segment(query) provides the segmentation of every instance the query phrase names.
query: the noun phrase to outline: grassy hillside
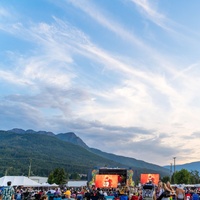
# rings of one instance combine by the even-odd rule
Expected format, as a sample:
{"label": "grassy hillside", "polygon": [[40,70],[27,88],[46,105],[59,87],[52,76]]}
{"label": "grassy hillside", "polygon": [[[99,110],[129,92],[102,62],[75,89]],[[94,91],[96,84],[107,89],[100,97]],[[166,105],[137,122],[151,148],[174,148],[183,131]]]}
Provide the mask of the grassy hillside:
{"label": "grassy hillside", "polygon": [[36,132],[32,130],[13,129],[9,131],[0,131],[0,139],[1,143],[0,148],[0,176],[5,175],[6,170],[9,175],[28,175],[28,171],[31,164],[31,175],[48,176],[52,170],[59,167],[64,168],[66,172],[70,173],[75,172],[87,174],[90,170],[96,167],[101,167],[105,166],[110,167],[116,167],[131,168],[135,171],[134,175],[136,179],[139,179],[141,173],[158,173],[162,176],[169,175],[168,171],[169,170],[156,165],[132,158],[125,157],[103,152],[97,149],[90,148],[79,138],[73,133],[67,133],[55,135],[55,134],[43,131]]}
{"label": "grassy hillside", "polygon": [[153,164],[145,162],[141,160],[139,160],[132,158],[121,156],[109,153],[103,152],[97,149],[91,148],[90,147],[91,152],[92,152],[100,156],[105,158],[119,163],[123,163],[124,165],[129,166],[137,171],[138,174],[145,173],[158,173],[162,176],[168,176],[169,174],[169,170],[160,166]]}
{"label": "grassy hillside", "polygon": [[61,140],[55,137],[50,136],[41,134],[20,134],[0,131],[0,139],[1,143],[0,148],[0,176],[4,175],[7,169],[9,175],[28,175],[28,169],[31,162],[31,167],[32,175],[48,176],[49,172],[58,167],[62,167],[68,172],[73,172],[86,173],[95,166],[118,166],[123,167],[123,165],[102,157],[90,152],[83,148],[77,145],[72,144]]}

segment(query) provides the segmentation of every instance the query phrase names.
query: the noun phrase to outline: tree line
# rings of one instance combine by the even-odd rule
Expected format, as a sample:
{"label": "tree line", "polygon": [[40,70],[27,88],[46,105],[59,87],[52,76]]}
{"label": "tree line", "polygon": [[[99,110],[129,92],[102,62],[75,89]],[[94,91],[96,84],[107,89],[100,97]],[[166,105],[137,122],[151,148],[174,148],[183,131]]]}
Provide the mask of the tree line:
{"label": "tree line", "polygon": [[[170,177],[171,176],[165,176],[160,179],[164,182],[170,181],[173,184],[199,184],[200,182],[200,176],[199,171],[195,170],[189,171],[185,169],[181,169],[183,170],[177,171]],[[56,168],[49,174],[48,179],[48,183],[52,184],[55,183],[59,185],[65,184],[68,180],[87,180],[87,176],[79,176],[81,175],[77,172],[72,173],[68,173],[63,169],[65,168]]]}
{"label": "tree line", "polygon": [[170,176],[166,176],[162,178],[162,181],[165,182],[169,181],[173,184],[199,184],[200,182],[200,176],[199,171],[195,170],[189,171],[185,169],[182,169],[182,170],[174,172],[170,178]]}
{"label": "tree line", "polygon": [[87,176],[82,175],[82,176],[78,173],[76,172],[72,173],[68,173],[63,169],[65,168],[57,168],[55,169],[50,173],[48,177],[48,181],[46,181],[50,184],[56,183],[56,184],[60,185],[67,184],[65,183],[69,180],[87,180]]}

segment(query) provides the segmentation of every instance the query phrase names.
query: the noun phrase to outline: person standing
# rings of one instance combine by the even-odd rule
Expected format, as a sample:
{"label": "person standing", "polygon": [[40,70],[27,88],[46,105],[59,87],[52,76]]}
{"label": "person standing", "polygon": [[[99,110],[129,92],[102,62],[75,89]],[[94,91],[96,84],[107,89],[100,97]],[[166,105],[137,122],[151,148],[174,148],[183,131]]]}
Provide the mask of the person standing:
{"label": "person standing", "polygon": [[11,185],[11,181],[8,181],[7,184],[8,185],[4,187],[2,194],[2,200],[14,200],[14,193],[15,193],[14,189]]}
{"label": "person standing", "polygon": [[162,199],[161,196],[164,191],[163,185],[162,181],[159,181],[158,184],[158,186],[156,187],[153,199],[156,200],[161,200]]}
{"label": "person standing", "polygon": [[174,190],[171,186],[170,182],[168,180],[166,184],[164,182],[163,186],[164,190],[164,195],[162,199],[163,200],[170,200],[173,194],[174,195],[175,195],[175,191]]}
{"label": "person standing", "polygon": [[71,192],[72,191],[69,190],[65,191],[65,194],[64,192],[65,196],[64,200],[74,200],[74,198],[71,198]]}
{"label": "person standing", "polygon": [[183,186],[179,185],[176,190],[176,192],[177,200],[184,200],[185,198],[185,192],[182,187]]}

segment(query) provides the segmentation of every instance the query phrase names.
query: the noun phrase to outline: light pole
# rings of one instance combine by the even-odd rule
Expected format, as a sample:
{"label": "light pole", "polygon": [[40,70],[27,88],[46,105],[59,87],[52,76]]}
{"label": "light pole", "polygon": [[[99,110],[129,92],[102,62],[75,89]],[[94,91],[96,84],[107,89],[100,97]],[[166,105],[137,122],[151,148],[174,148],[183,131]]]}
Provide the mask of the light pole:
{"label": "light pole", "polygon": [[170,163],[170,183],[172,180],[172,163]]}
{"label": "light pole", "polygon": [[173,157],[174,161],[174,172],[175,174],[176,168],[175,169],[176,166],[176,162],[175,164],[176,157]]}

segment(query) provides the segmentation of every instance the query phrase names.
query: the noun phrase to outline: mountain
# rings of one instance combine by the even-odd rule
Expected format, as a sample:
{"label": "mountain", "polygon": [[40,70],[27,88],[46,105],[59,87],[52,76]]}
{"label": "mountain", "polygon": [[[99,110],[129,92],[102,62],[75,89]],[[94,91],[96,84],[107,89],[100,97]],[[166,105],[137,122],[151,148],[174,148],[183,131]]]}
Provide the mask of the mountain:
{"label": "mountain", "polygon": [[79,137],[74,134],[76,133],[70,132],[66,133],[62,133],[55,135],[55,136],[61,140],[72,143],[73,144],[78,145],[86,149],[90,149],[89,148]]}
{"label": "mountain", "polygon": [[[175,169],[176,171],[180,171],[181,169],[185,169],[189,171],[195,171],[196,170],[200,172],[200,161],[196,161],[198,162],[193,162],[180,165],[175,165]],[[163,166],[167,169],[170,169],[171,166],[167,165],[169,166]],[[174,171],[174,165],[172,168],[172,171]]]}
{"label": "mountain", "polygon": [[103,158],[95,154],[90,152],[84,148],[80,146],[61,140],[54,136],[50,136],[46,134],[26,133],[23,132],[23,134],[6,131],[0,131],[0,139],[1,143],[0,148],[0,174],[1,176],[5,175],[6,170],[11,175],[20,175],[24,174],[28,175],[28,170],[31,165],[31,175],[48,176],[51,171],[56,168],[64,168],[66,171],[71,173],[76,172],[84,174],[87,174],[89,170],[90,170],[97,166],[116,166],[125,167],[125,165]]}
{"label": "mountain", "polygon": [[137,169],[138,173],[139,174],[143,172],[144,174],[145,172],[148,173],[150,169],[152,173],[159,173],[164,176],[168,176],[169,175],[169,171],[162,167],[157,165],[148,163],[141,160],[139,160],[132,158],[126,157],[104,152],[94,148],[90,148],[78,137],[72,132],[68,132],[70,133],[65,133],[63,134],[61,133],[55,136],[62,140],[78,145],[102,157],[113,161],[133,168],[133,169]]}
{"label": "mountain", "polygon": [[35,131],[31,129],[26,130],[26,131],[22,129],[15,128],[11,130],[6,131],[9,132],[23,134],[27,133],[31,134],[29,133],[36,134],[42,134],[51,136],[55,136],[55,134],[51,132],[43,131]]}
{"label": "mountain", "polygon": [[71,132],[65,133],[61,133],[57,134],[57,135],[51,132],[43,131],[35,131],[30,129],[26,130],[26,131],[22,129],[15,128],[11,130],[6,131],[9,132],[23,134],[27,133],[30,134],[30,133],[35,134],[40,134],[52,136],[56,137],[61,140],[72,143],[73,144],[78,145],[86,149],[90,149],[89,148],[79,137],[74,134],[76,133]]}
{"label": "mountain", "polygon": [[28,169],[31,164],[32,175],[48,176],[49,173],[54,169],[58,167],[62,167],[68,172],[88,173],[89,170],[99,167],[107,166],[108,167],[131,168],[135,171],[135,175],[138,179],[141,173],[158,173],[162,176],[169,175],[169,170],[159,166],[136,159],[103,152],[97,149],[89,148],[74,132],[64,133],[60,133],[56,135],[52,132],[40,131],[16,129],[14,129],[7,131],[0,131],[0,138],[1,142],[0,151],[0,175],[3,175],[6,170],[9,169],[9,174],[12,173],[15,175],[27,174]]}
{"label": "mountain", "polygon": [[149,170],[153,171],[155,173],[159,172],[161,175],[165,175],[167,176],[169,175],[169,171],[162,167],[157,165],[148,163],[141,160],[139,160],[132,158],[121,156],[109,153],[103,152],[97,149],[91,148],[90,147],[91,152],[92,152],[107,159],[117,162],[122,164],[122,163],[126,165],[127,166],[133,166],[133,168],[137,168],[138,170],[138,172],[142,173],[147,172],[147,174]]}

